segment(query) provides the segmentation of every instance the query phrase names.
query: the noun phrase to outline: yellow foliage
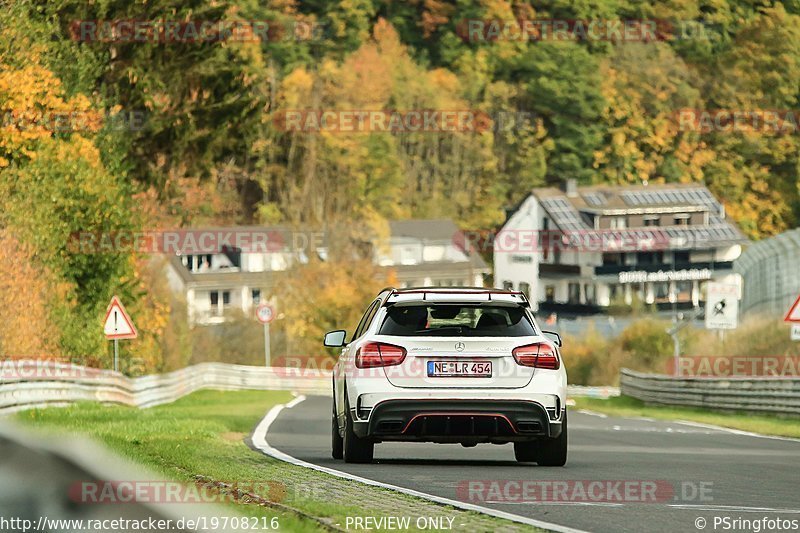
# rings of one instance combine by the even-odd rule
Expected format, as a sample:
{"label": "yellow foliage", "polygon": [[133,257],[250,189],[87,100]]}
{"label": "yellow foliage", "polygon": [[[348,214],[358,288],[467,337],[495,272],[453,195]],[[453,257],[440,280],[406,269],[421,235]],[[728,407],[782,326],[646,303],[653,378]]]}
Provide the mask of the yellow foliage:
{"label": "yellow foliage", "polygon": [[58,342],[59,332],[51,320],[51,304],[63,298],[66,292],[64,287],[55,283],[50,273],[36,264],[32,247],[19,241],[8,228],[0,229],[0,352],[4,357],[25,358],[47,358],[59,359]]}
{"label": "yellow foliage", "polygon": [[[102,118],[100,114],[92,110],[89,100],[81,94],[67,100],[63,95],[63,88],[60,81],[53,72],[37,64],[31,64],[21,68],[16,68],[0,60],[0,132],[0,168],[7,166],[16,158],[34,158],[36,150],[36,142],[53,137],[56,132],[79,133],[94,133],[101,127]],[[89,149],[83,145],[82,150]]]}
{"label": "yellow foliage", "polygon": [[351,335],[367,306],[382,288],[396,282],[393,272],[376,266],[369,260],[316,262],[294,269],[284,284],[276,291],[279,313],[284,316],[279,322],[288,338],[291,353],[318,354],[322,352],[322,338],[327,331],[335,329],[346,329]]}

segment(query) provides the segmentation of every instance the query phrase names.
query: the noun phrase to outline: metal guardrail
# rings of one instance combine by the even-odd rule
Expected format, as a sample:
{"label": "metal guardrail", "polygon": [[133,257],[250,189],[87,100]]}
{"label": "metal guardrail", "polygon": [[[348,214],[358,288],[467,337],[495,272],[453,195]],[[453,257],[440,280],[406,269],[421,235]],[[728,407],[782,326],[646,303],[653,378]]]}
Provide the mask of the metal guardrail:
{"label": "metal guardrail", "polygon": [[[52,406],[65,406],[82,400],[144,408],[171,402],[198,390],[205,389],[238,390],[246,389],[265,390],[288,390],[306,394],[330,395],[331,391],[331,372],[327,370],[236,365],[224,363],[203,363],[169,373],[130,378],[116,372],[48,361],[8,361],[0,369],[0,414],[33,408]],[[584,387],[570,385],[567,396],[587,396],[601,398],[620,395],[617,387]]]}
{"label": "metal guardrail", "polygon": [[621,393],[651,404],[700,407],[718,410],[800,415],[800,378],[749,377],[743,378],[708,378],[676,377],[635,372],[629,369],[622,369],[620,377]]}
{"label": "metal guardrail", "polygon": [[242,389],[273,390],[289,390],[307,394],[329,394],[331,389],[331,375],[328,371],[287,369],[275,367],[259,367],[218,363],[202,363],[169,373],[130,378],[116,372],[47,361],[15,361],[3,365],[0,375],[0,414],[38,407],[62,406],[81,401],[92,401],[145,408],[174,401],[181,397],[201,389],[237,390]]}

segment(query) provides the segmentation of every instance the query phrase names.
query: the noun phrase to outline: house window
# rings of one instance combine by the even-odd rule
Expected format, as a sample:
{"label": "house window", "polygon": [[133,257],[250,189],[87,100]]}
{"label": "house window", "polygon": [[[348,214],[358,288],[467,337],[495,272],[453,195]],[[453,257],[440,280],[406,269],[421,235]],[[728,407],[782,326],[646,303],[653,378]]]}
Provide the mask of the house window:
{"label": "house window", "polygon": [[519,285],[519,290],[523,293],[524,293],[527,298],[530,298],[530,284],[525,282],[520,282]]}
{"label": "house window", "polygon": [[679,226],[688,226],[689,224],[690,216],[687,214],[680,214],[674,216],[674,225]]}
{"label": "house window", "polygon": [[663,252],[660,251],[656,252],[637,252],[636,256],[637,258],[637,265],[658,265],[664,263]]}
{"label": "house window", "polygon": [[623,216],[615,216],[610,218],[610,229],[627,229],[627,218]]}
{"label": "house window", "polygon": [[187,256],[185,264],[188,270],[194,272],[204,272],[210,270],[212,261],[212,254],[205,254],[203,255],[191,255]]}
{"label": "house window", "polygon": [[688,281],[683,281],[675,283],[676,291],[677,301],[684,302],[691,301],[692,289],[692,282]]}
{"label": "house window", "polygon": [[251,293],[252,299],[252,301],[254,305],[258,305],[260,303],[261,297],[261,290],[259,289],[252,289]]}
{"label": "house window", "polygon": [[647,227],[655,227],[660,226],[660,217],[657,215],[649,215],[644,217],[644,226]]}
{"label": "house window", "polygon": [[615,265],[625,265],[625,255],[618,253],[604,253],[602,256],[602,262],[604,266]]}
{"label": "house window", "polygon": [[655,284],[654,283],[655,294],[655,298],[660,301],[664,301],[668,299],[669,295],[669,283],[660,282]]}
{"label": "house window", "polygon": [[230,291],[225,291],[210,291],[209,294],[210,299],[210,303],[212,307],[218,306],[220,299],[221,294],[222,304],[225,305],[230,305]]}
{"label": "house window", "polygon": [[504,281],[503,284],[503,289],[506,290],[513,290],[513,282],[509,281]]}
{"label": "house window", "polygon": [[609,299],[612,300],[622,295],[623,291],[622,287],[619,285],[615,284],[611,284],[610,286],[609,284]]}
{"label": "house window", "polygon": [[569,283],[568,288],[568,303],[572,304],[576,304],[580,303],[580,297],[581,287],[579,283]]}
{"label": "house window", "polygon": [[673,262],[677,265],[682,264],[686,264],[690,263],[690,255],[688,251],[674,251],[673,254]]}
{"label": "house window", "polygon": [[555,299],[555,287],[550,285],[545,287],[545,301],[548,303],[553,303]]}
{"label": "house window", "polygon": [[586,298],[586,304],[596,304],[596,292],[594,284],[584,284],[584,291]]}

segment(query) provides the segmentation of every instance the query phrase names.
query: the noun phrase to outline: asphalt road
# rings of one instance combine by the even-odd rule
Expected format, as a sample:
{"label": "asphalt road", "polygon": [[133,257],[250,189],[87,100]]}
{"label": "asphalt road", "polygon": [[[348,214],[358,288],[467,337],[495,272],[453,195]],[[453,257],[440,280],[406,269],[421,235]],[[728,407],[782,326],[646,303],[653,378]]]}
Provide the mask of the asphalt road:
{"label": "asphalt road", "polygon": [[[573,411],[569,414],[570,446],[568,464],[560,469],[515,463],[512,446],[484,444],[473,448],[419,443],[383,443],[376,446],[374,464],[352,465],[330,458],[330,398],[310,397],[292,408],[283,410],[270,428],[266,440],[276,449],[301,460],[367,478],[552,523],[592,532],[697,531],[696,519],[706,519],[704,531],[769,531],[775,522],[763,523],[758,527],[734,520],[794,520],[800,524],[800,441],[761,438],[684,423],[609,417]],[[535,492],[519,502],[520,490],[512,481],[538,481],[539,490],[567,487],[566,499],[561,491],[558,503],[535,501]],[[634,492],[624,495],[624,486],[606,484],[590,486],[590,481],[631,481],[630,488],[644,490],[650,502],[642,503]],[[485,489],[468,493],[466,482],[483,480]],[[605,501],[597,501],[598,489],[608,496]],[[730,519],[727,530],[723,521],[714,527],[714,520]],[[552,485],[547,481],[566,481],[570,484]]]}

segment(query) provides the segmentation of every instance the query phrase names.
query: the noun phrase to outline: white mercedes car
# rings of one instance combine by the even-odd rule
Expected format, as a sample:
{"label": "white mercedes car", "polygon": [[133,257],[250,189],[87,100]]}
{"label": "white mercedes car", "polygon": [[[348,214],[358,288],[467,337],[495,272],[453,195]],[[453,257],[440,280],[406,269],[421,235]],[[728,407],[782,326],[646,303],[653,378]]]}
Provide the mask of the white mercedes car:
{"label": "white mercedes car", "polygon": [[325,335],[324,346],[343,348],[333,371],[332,457],[354,463],[371,462],[375,444],[386,441],[457,443],[469,448],[479,443],[513,444],[516,460],[547,466],[564,466],[567,456],[566,374],[559,350],[561,341],[557,334],[541,331],[532,315],[527,298],[521,292],[476,288],[438,288],[384,289],[369,306],[348,341],[346,330],[331,331]]}

